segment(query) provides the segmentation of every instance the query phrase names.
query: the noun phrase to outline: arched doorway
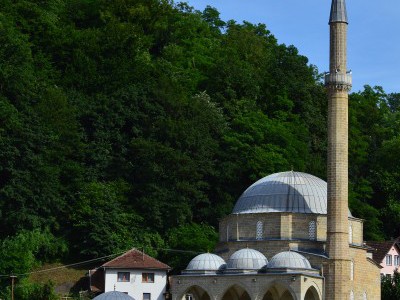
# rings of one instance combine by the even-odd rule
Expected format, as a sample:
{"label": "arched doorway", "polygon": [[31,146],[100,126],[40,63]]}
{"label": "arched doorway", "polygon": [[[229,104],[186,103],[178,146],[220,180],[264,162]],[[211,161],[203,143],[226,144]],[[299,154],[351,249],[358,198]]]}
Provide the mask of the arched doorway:
{"label": "arched doorway", "polygon": [[234,285],[227,290],[222,298],[222,300],[252,300],[246,290],[241,287],[237,285]]}
{"label": "arched doorway", "polygon": [[311,286],[307,291],[305,295],[305,296],[304,300],[319,300],[320,298],[318,293],[316,289],[314,288],[316,287]]}
{"label": "arched doorway", "polygon": [[207,292],[202,288],[198,286],[192,286],[185,292],[181,299],[182,300],[211,300],[211,299]]}
{"label": "arched doorway", "polygon": [[294,300],[293,296],[292,295],[288,289],[283,286],[279,284],[274,284],[268,289],[263,298],[263,300]]}

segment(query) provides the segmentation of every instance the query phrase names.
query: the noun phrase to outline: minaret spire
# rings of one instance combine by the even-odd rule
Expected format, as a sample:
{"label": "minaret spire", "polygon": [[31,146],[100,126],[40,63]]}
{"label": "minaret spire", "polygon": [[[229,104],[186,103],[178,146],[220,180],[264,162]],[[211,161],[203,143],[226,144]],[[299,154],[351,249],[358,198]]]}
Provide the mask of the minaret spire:
{"label": "minaret spire", "polygon": [[330,15],[329,24],[337,22],[348,23],[346,5],[345,0],[333,0],[331,6],[331,10]]}
{"label": "minaret spire", "polygon": [[326,250],[329,257],[329,264],[326,273],[326,300],[337,300],[350,299],[350,269],[348,232],[349,228],[348,213],[348,93],[352,84],[351,76],[347,71],[347,31],[348,21],[345,0],[332,0],[329,23],[330,27],[330,61],[329,72],[325,76],[325,82],[328,92],[328,163],[327,167],[328,199],[327,234],[327,246]]}

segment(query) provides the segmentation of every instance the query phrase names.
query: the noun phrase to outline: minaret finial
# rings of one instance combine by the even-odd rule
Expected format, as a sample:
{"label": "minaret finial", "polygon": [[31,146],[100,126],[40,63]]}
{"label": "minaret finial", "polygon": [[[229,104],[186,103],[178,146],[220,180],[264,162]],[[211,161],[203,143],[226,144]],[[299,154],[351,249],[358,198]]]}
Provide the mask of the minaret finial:
{"label": "minaret finial", "polygon": [[344,23],[348,23],[347,13],[345,0],[332,0],[330,15],[329,24],[334,23],[338,23],[342,22]]}

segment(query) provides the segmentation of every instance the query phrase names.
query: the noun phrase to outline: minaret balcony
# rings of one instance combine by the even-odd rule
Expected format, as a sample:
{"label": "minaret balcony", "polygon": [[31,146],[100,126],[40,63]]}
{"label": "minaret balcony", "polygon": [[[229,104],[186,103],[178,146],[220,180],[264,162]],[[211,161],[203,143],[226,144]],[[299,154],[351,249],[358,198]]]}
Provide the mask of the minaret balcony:
{"label": "minaret balcony", "polygon": [[328,86],[337,87],[335,88],[350,90],[352,85],[352,77],[351,72],[349,72],[344,74],[342,73],[326,73],[325,76],[325,86],[330,87]]}

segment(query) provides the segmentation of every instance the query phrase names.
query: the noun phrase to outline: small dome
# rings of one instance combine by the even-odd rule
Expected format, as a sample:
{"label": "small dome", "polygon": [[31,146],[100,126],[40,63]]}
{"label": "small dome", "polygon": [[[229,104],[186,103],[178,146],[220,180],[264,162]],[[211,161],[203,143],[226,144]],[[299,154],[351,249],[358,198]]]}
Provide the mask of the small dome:
{"label": "small dome", "polygon": [[99,295],[92,299],[95,300],[133,300],[135,299],[124,293],[116,291],[111,291]]}
{"label": "small dome", "polygon": [[[327,214],[327,183],[323,180],[310,174],[299,172],[288,171],[269,175],[259,180],[246,189],[239,198],[233,210],[233,214],[259,213],[280,212],[306,213]],[[349,217],[351,215],[349,210]]]}
{"label": "small dome", "polygon": [[252,249],[245,248],[237,251],[232,254],[227,263],[227,269],[253,270],[258,270],[262,268],[267,265],[268,261],[266,257],[260,252],[256,250]]}
{"label": "small dome", "polygon": [[188,265],[186,269],[188,271],[200,270],[209,271],[217,271],[223,267],[224,267],[226,263],[225,262],[222,258],[217,255],[209,253],[205,253],[197,256],[192,259]]}
{"label": "small dome", "polygon": [[271,259],[267,266],[267,269],[312,269],[312,268],[309,262],[305,257],[300,254],[296,252],[290,251],[286,251],[277,254]]}

